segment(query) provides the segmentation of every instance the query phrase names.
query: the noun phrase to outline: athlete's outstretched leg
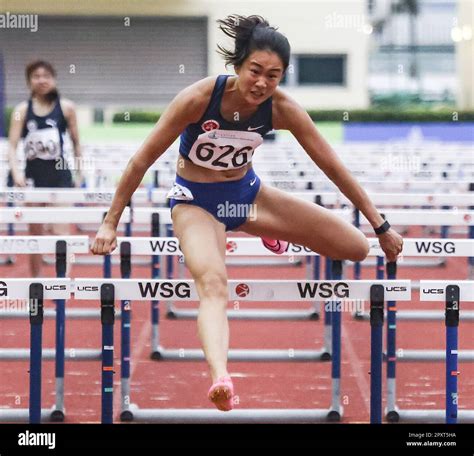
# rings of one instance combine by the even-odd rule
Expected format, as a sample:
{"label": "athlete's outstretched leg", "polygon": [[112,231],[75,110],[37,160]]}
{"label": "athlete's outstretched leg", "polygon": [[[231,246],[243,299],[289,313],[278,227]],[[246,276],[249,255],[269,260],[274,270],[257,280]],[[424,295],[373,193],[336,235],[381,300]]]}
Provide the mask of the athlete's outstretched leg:
{"label": "athlete's outstretched leg", "polygon": [[184,255],[186,264],[194,280],[200,300],[198,319],[198,332],[206,358],[210,368],[213,386],[209,392],[209,396],[219,410],[230,410],[232,406],[232,399],[233,389],[227,369],[227,358],[229,342],[229,332],[227,316],[228,292],[227,275],[225,265],[225,253],[226,237],[224,225],[220,223],[211,215],[201,208],[191,205],[179,204],[173,208],[172,215],[174,231],[179,240],[181,249]]}
{"label": "athlete's outstretched leg", "polygon": [[317,205],[301,199],[275,188],[262,184],[254,203],[257,215],[254,219],[248,220],[238,229],[252,235],[280,239],[305,246],[313,251],[336,260],[364,261],[369,251],[369,244],[362,232],[330,211]]}

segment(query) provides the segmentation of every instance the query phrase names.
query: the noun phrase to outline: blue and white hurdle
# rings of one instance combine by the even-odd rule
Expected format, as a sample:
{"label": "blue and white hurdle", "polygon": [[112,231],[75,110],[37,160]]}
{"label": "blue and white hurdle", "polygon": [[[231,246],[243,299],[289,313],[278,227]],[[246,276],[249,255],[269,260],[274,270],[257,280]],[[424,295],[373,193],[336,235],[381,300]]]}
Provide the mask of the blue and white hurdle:
{"label": "blue and white hurdle", "polygon": [[[474,257],[474,239],[460,239],[456,238],[448,239],[418,238],[404,238],[403,254],[399,261],[403,264],[405,257],[438,257],[449,258],[470,257]],[[441,310],[397,310],[396,317],[397,320],[411,321],[422,321],[441,320],[445,317]],[[474,321],[474,311],[465,311],[463,314],[463,321]],[[361,320],[369,320],[369,314],[365,312],[354,313],[355,318]],[[417,282],[413,282],[412,289],[416,289],[419,286]],[[407,351],[405,360],[410,360],[410,351]],[[397,269],[399,265],[397,261]]]}
{"label": "blue and white hurdle", "polygon": [[[445,306],[446,346],[445,354],[446,402],[445,410],[434,410],[400,409],[396,406],[395,391],[395,364],[387,365],[387,402],[386,417],[388,422],[412,422],[435,423],[444,422],[451,424],[459,422],[464,423],[474,423],[474,410],[458,410],[458,398],[457,379],[459,374],[458,369],[458,331],[461,303],[466,302],[474,302],[474,281],[458,281],[454,280],[436,281],[421,280],[420,285],[420,301],[443,301]],[[383,323],[383,309],[378,308],[378,323],[377,332],[372,334],[372,368],[381,374],[382,356],[382,340],[381,335]],[[370,391],[373,396],[374,408],[371,412],[371,422],[381,423],[381,380],[378,389]],[[373,324],[373,318],[371,314],[371,324]],[[389,307],[394,302],[389,302]]]}
{"label": "blue and white hurdle", "polygon": [[[9,237],[0,237],[0,253],[27,254],[34,254],[55,253],[56,259],[56,274],[58,278],[65,278],[67,260],[79,253],[89,253],[88,238],[84,236],[71,236],[67,237],[51,236],[38,237],[30,236],[13,236]],[[56,348],[44,350],[42,354],[43,359],[55,360],[55,389],[56,407],[51,414],[51,420],[56,421],[63,421],[64,417],[64,367],[65,359],[73,360],[96,359],[100,356],[100,352],[87,349],[65,349],[65,327],[66,313],[64,300],[58,299],[55,303],[55,309],[48,309],[48,317],[55,317]],[[0,361],[18,361],[30,359],[30,350],[26,348],[0,348]],[[0,311],[0,319],[9,318],[28,318],[29,313],[26,307],[23,311],[18,309]],[[5,284],[7,295],[9,291],[4,279],[0,279],[0,285]]]}
{"label": "blue and white hurdle", "polygon": [[[135,421],[169,423],[288,423],[292,422],[307,423],[322,421],[340,421],[343,412],[340,399],[340,380],[341,376],[340,355],[341,348],[340,339],[340,304],[343,299],[352,300],[369,300],[372,285],[381,285],[386,299],[407,300],[411,298],[410,281],[345,281],[340,279],[328,281],[306,281],[288,280],[282,281],[260,280],[229,280],[230,300],[263,301],[291,301],[312,300],[317,292],[324,300],[333,300],[335,304],[332,308],[332,354],[332,397],[331,406],[327,409],[306,409],[296,410],[274,409],[258,409],[234,410],[225,414],[213,409],[206,410],[186,409],[142,409],[131,403],[129,387],[122,390],[122,402],[121,419],[125,421]],[[75,299],[101,300],[102,306],[107,306],[109,314],[107,321],[108,329],[108,338],[104,344],[112,351],[110,335],[114,320],[110,315],[111,302],[115,300],[140,301],[155,299],[157,295],[162,298],[171,298],[181,301],[197,301],[198,297],[193,282],[188,280],[153,280],[121,279],[112,280],[96,279],[75,279]],[[108,423],[113,415],[111,398],[113,383],[109,377],[106,387],[102,389],[104,407],[102,415]],[[292,351],[287,351],[287,361],[292,362]],[[106,372],[112,372],[112,367],[108,363]],[[108,287],[104,296],[104,287]]]}
{"label": "blue and white hurdle", "polygon": [[28,302],[28,309],[30,320],[30,345],[29,352],[30,367],[29,371],[30,377],[29,409],[16,408],[10,409],[0,409],[0,421],[13,422],[23,422],[38,423],[42,421],[61,421],[64,417],[64,405],[63,401],[64,393],[64,356],[61,357],[61,345],[64,341],[60,342],[57,351],[59,358],[56,371],[56,402],[50,410],[41,408],[42,358],[42,334],[44,299],[53,299],[63,303],[70,298],[71,290],[71,282],[69,278],[46,279],[21,279],[10,278],[1,280],[2,298],[10,300],[22,300]]}

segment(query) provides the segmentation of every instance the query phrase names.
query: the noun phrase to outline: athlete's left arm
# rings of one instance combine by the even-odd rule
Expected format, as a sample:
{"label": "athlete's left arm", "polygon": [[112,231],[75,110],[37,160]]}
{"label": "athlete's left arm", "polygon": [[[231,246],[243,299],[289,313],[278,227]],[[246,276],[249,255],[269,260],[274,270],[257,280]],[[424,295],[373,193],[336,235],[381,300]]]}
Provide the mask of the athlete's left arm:
{"label": "athlete's left arm", "polygon": [[61,101],[61,105],[63,112],[68,124],[68,129],[69,133],[73,146],[75,160],[76,178],[76,182],[79,186],[83,180],[82,165],[83,167],[82,158],[82,152],[80,143],[78,126],[76,110],[75,104],[70,100],[62,98]]}
{"label": "athlete's left arm", "polygon": [[[339,158],[335,152],[318,131],[308,113],[297,103],[284,93],[277,97],[277,104],[272,121],[275,129],[287,129],[292,133],[313,161],[341,191],[365,216],[374,228],[378,227],[383,224],[384,220],[381,216],[365,191]],[[379,236],[380,243],[386,254],[389,261],[395,261],[397,247],[401,245],[403,239],[391,228],[386,234]]]}

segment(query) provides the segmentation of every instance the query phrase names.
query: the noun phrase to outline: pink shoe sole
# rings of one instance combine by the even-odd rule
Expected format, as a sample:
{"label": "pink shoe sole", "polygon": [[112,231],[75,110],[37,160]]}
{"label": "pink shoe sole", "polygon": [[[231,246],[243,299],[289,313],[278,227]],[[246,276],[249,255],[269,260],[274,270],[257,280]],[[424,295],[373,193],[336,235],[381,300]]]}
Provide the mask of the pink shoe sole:
{"label": "pink shoe sole", "polygon": [[229,411],[233,409],[233,400],[234,390],[232,381],[230,376],[226,376],[218,378],[216,382],[212,385],[208,392],[208,396],[211,402],[213,402],[217,409],[224,411]]}
{"label": "pink shoe sole", "polygon": [[269,250],[276,254],[281,254],[285,252],[286,252],[289,243],[285,241],[280,240],[276,240],[268,238],[262,237],[262,242],[265,247]]}

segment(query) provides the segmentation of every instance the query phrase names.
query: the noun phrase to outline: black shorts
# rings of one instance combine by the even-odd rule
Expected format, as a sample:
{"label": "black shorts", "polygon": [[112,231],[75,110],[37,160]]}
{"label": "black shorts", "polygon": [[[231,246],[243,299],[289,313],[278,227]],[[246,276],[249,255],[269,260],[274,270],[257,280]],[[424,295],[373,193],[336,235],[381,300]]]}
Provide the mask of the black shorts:
{"label": "black shorts", "polygon": [[59,163],[55,160],[51,160],[33,159],[34,160],[27,161],[25,171],[25,178],[33,180],[33,187],[48,187],[69,188],[74,187],[71,171],[68,169],[56,169],[56,164]]}

